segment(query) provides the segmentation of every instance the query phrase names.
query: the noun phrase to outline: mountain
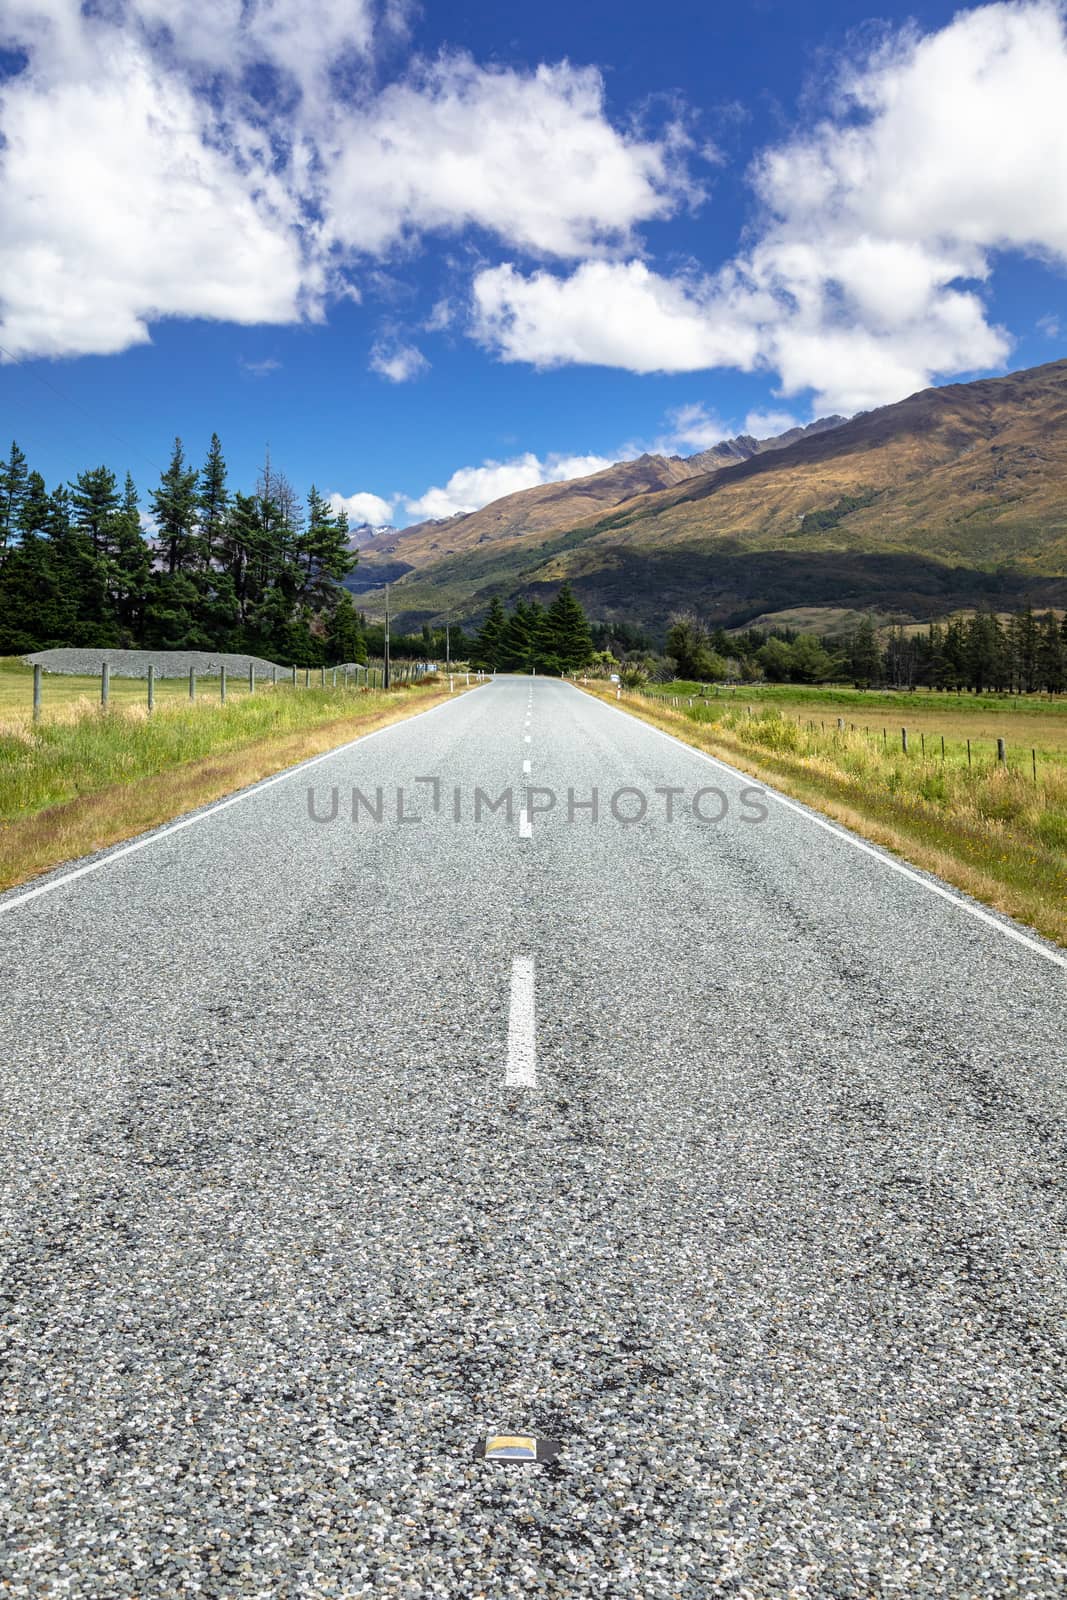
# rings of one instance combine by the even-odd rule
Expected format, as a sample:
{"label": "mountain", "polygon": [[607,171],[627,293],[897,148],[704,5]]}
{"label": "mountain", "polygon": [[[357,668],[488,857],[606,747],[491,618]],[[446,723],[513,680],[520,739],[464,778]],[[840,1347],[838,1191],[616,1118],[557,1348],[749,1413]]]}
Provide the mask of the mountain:
{"label": "mountain", "polygon": [[475,551],[487,543],[517,541],[537,547],[540,535],[570,528],[596,514],[603,514],[639,496],[674,486],[709,470],[709,465],[747,460],[756,454],[781,447],[794,439],[841,425],[845,419],[833,416],[773,438],[758,440],[746,435],[727,440],[688,458],[647,453],[584,478],[542,485],[508,495],[474,512],[411,525],[403,530],[359,528],[352,533],[360,552],[360,565],[346,582],[354,593],[365,593],[410,572],[420,572],[464,551]]}
{"label": "mountain", "polygon": [[749,441],[738,441],[730,459],[644,457],[575,483],[550,485],[499,501],[428,536],[424,529],[408,529],[387,542],[410,568],[393,593],[397,610],[410,625],[450,609],[467,618],[481,614],[493,595],[548,595],[568,577],[592,616],[662,626],[673,610],[693,606],[711,621],[732,625],[787,609],[875,608],[923,620],[967,605],[1067,604],[1067,360],[1000,377],[933,388],[844,422],[802,430],[799,437],[738,457]]}

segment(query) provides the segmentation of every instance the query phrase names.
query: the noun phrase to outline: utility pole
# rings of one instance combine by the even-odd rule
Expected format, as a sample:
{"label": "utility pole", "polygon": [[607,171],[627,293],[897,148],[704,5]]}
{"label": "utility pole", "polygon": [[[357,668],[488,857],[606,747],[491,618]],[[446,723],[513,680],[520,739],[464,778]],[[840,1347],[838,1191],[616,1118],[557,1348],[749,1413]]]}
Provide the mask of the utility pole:
{"label": "utility pole", "polygon": [[448,620],[446,618],[446,672],[450,671],[450,628]]}
{"label": "utility pole", "polygon": [[385,589],[384,655],[383,688],[388,689],[390,685],[390,635],[389,584],[386,582]]}

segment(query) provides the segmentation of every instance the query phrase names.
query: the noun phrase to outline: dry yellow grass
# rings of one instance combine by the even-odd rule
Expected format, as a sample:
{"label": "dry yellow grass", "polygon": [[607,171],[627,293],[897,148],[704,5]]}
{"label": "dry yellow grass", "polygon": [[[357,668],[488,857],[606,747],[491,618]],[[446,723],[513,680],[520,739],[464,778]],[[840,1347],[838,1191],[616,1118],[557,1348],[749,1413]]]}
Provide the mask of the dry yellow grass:
{"label": "dry yellow grass", "polygon": [[[0,737],[0,812],[0,864],[0,890],[11,888],[69,861],[136,836],[315,755],[431,707],[450,697],[446,684],[403,691],[310,697],[300,708],[300,696],[292,695],[292,704],[306,713],[323,712],[314,723],[242,741],[240,724],[234,727],[235,708],[227,708],[228,730],[214,708],[160,707],[150,723],[143,708],[71,715],[54,728],[52,737],[84,740],[86,749],[102,744],[108,760],[81,762],[86,789],[71,791],[67,767],[50,776],[33,763],[30,729]],[[122,745],[130,752],[140,732],[150,730],[165,736],[183,733],[191,720],[194,733],[228,738],[227,746],[184,760],[172,760],[179,748],[171,737],[165,745],[170,764],[158,771],[138,771],[130,754],[131,777],[93,782],[92,775],[122,767]],[[34,797],[46,793],[49,780],[66,796],[51,804],[34,804]],[[16,804],[19,792],[27,794],[26,804]]]}
{"label": "dry yellow grass", "polygon": [[[924,762],[850,730],[814,733],[772,709],[747,719],[744,708],[695,707],[693,712],[625,693],[620,704],[629,712],[777,788],[1061,944],[1067,945],[1067,766],[1061,760],[1041,771],[1037,785],[1026,770],[998,769],[987,761],[980,771],[959,763]],[[614,692],[596,690],[600,697],[615,703]]]}

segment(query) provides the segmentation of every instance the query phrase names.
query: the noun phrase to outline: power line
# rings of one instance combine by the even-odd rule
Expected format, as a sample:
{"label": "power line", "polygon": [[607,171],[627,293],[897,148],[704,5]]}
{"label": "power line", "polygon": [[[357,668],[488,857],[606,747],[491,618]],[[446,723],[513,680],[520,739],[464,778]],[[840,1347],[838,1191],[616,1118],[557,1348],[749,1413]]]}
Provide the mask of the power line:
{"label": "power line", "polygon": [[0,355],[26,371],[61,400],[68,404],[110,437],[126,451],[138,457],[149,465],[156,471],[162,474],[163,470],[157,462],[147,456],[137,447],[131,444],[103,423],[76,400],[61,390],[34,368],[30,367],[26,361],[17,357],[0,344]]}

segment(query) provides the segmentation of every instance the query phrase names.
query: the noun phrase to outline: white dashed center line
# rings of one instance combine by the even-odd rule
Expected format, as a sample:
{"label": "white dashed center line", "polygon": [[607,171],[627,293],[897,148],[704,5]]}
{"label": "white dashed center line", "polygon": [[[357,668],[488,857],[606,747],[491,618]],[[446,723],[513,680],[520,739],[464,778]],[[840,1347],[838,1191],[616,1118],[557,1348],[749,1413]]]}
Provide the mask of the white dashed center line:
{"label": "white dashed center line", "polygon": [[524,806],[519,815],[519,839],[530,839],[532,835],[532,831],[531,816],[527,806]]}
{"label": "white dashed center line", "polygon": [[533,956],[515,956],[513,960],[511,983],[507,1059],[504,1084],[511,1087],[537,1087],[536,1054],[534,960]]}
{"label": "white dashed center line", "polygon": [[529,776],[531,772],[531,760],[528,758],[523,761],[523,772],[524,776]]}

